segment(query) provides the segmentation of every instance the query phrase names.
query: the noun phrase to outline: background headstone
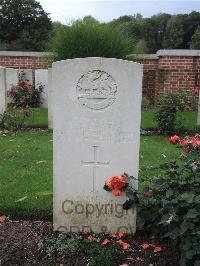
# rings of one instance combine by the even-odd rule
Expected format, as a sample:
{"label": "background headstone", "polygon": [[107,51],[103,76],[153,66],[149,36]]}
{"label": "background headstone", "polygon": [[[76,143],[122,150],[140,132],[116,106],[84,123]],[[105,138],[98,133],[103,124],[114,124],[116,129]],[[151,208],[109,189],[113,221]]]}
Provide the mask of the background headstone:
{"label": "background headstone", "polygon": [[35,86],[37,87],[41,85],[45,86],[44,87],[43,92],[41,95],[42,100],[42,104],[40,104],[40,107],[43,108],[48,108],[48,69],[39,69],[35,70]]}
{"label": "background headstone", "polygon": [[200,90],[199,92],[199,96],[198,109],[198,115],[197,122],[197,126],[200,126]]}
{"label": "background headstone", "polygon": [[[133,234],[136,229],[136,212],[135,207],[127,211],[122,209],[122,205],[126,199],[125,195],[116,198],[111,192],[104,191],[103,187],[107,178],[126,172],[131,175],[138,177],[140,130],[142,86],[143,69],[141,64],[116,59],[96,58],[84,58],[57,62],[53,64],[53,86],[57,90],[53,92],[54,100],[54,112],[53,116],[54,136],[54,229],[61,231],[82,231],[109,232],[126,231]],[[133,185],[137,187],[137,182]]]}
{"label": "background headstone", "polygon": [[[6,68],[6,91],[10,90],[13,87],[11,86],[16,86],[19,80],[19,76],[18,75],[19,73],[17,69],[11,68]],[[11,102],[11,100],[7,95],[6,100],[7,104]]]}
{"label": "background headstone", "polygon": [[6,109],[6,72],[5,68],[1,67],[0,68],[0,114],[3,114]]}
{"label": "background headstone", "polygon": [[18,74],[20,75],[20,74],[24,73],[24,76],[25,80],[28,80],[29,84],[33,85],[34,83],[34,74],[32,69],[20,69],[22,70],[18,70]]}
{"label": "background headstone", "polygon": [[53,129],[53,102],[52,87],[52,70],[50,67],[48,70],[48,127],[49,129]]}
{"label": "background headstone", "polygon": [[19,80],[18,74],[19,74],[17,69],[11,68],[6,68],[6,89],[9,90],[11,89],[13,85],[16,86]]}

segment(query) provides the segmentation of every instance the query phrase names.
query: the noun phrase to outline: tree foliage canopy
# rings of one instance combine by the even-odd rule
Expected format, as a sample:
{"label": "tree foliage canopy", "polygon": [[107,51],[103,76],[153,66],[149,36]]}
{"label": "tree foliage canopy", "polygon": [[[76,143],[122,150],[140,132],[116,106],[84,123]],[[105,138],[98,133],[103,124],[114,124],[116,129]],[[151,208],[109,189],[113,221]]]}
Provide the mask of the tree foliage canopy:
{"label": "tree foliage canopy", "polygon": [[[78,24],[80,30],[80,20],[75,21],[70,25],[64,25],[59,22],[52,23],[48,15],[36,0],[0,0],[0,50],[25,50],[40,51],[46,49],[49,37],[55,37],[62,42],[65,37],[61,38],[62,33],[66,36],[77,30],[77,38],[83,38],[75,40],[80,46],[82,41],[95,36],[93,32],[94,27],[86,28],[94,24],[97,30],[108,28],[106,31],[111,33],[113,39],[114,30],[119,32],[135,41],[130,52],[135,53],[155,53],[160,49],[199,49],[199,38],[200,16],[199,12],[194,11],[189,14],[181,14],[173,15],[162,13],[153,16],[149,18],[145,18],[140,14],[122,16],[107,23],[102,23],[98,21],[93,17],[89,15],[83,18],[82,22],[85,26],[82,28],[83,34],[78,33]],[[95,43],[90,42],[90,44],[87,48],[91,51],[98,42],[101,47],[100,43],[105,41],[104,37],[101,42],[99,38]],[[73,52],[76,54],[78,50],[83,50],[82,45]],[[73,38],[76,36],[74,32]],[[70,47],[71,41],[68,44]],[[105,49],[102,53],[104,55]],[[104,35],[105,38],[105,30]]]}
{"label": "tree foliage canopy", "polygon": [[32,0],[0,0],[0,43],[4,43],[5,47],[10,50],[26,50],[39,51],[45,49],[45,44],[52,29],[52,24],[48,14],[44,11],[39,2]]}
{"label": "tree foliage canopy", "polygon": [[200,27],[199,25],[195,32],[193,36],[192,35],[192,40],[190,44],[190,48],[193,49],[200,49]]}
{"label": "tree foliage canopy", "polygon": [[[198,44],[194,45],[190,45],[191,41],[194,42],[192,38],[196,40],[198,39],[198,34],[197,29],[200,25],[200,13],[194,11],[189,14],[184,14],[172,15],[163,13],[155,15],[149,18],[144,18],[138,14],[134,16],[123,16],[110,22],[110,24],[114,25],[120,28],[123,32],[127,33],[130,37],[134,36],[137,40],[136,50],[133,52],[140,53],[146,53],[147,50],[150,53],[154,53],[160,49],[186,49],[190,48],[196,49],[199,47]],[[197,37],[192,37],[196,33]]]}

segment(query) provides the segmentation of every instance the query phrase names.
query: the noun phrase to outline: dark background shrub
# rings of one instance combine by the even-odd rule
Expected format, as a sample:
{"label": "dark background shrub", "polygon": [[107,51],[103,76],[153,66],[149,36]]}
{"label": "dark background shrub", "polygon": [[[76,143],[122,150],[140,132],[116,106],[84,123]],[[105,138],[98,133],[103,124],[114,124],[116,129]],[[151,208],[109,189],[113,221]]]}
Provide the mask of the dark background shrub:
{"label": "dark background shrub", "polygon": [[[186,111],[195,111],[197,108],[198,104],[197,102],[198,100],[194,92],[190,90],[180,90],[174,91],[166,95],[161,101],[160,107],[158,109],[155,114],[155,120],[157,121],[159,129],[163,132],[170,133],[174,132],[175,128],[182,129],[183,129],[183,125],[184,119],[182,115],[181,117],[181,112]],[[179,116],[177,116],[178,111],[179,112]]]}

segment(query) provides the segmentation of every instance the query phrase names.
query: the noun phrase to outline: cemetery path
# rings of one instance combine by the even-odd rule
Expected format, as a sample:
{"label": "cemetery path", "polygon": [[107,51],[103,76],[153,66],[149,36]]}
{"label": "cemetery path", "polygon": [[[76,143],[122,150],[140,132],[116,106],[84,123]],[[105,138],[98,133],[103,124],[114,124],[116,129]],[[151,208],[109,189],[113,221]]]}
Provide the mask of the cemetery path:
{"label": "cemetery path", "polygon": [[[39,236],[55,236],[59,234],[52,231],[52,222],[30,221],[17,221],[15,222],[8,221],[0,223],[0,266],[30,266],[34,265],[63,266],[87,266],[90,258],[87,254],[80,253],[73,256],[66,256],[63,258],[58,257],[54,258],[50,257],[43,252],[39,251],[36,242]],[[127,236],[126,241],[130,244],[131,248],[130,251],[126,250],[121,250],[121,253],[126,254],[126,256],[129,260],[127,265],[148,266],[175,266],[179,265],[178,260],[178,253],[177,249],[174,249],[172,245],[162,246],[162,252],[158,253],[154,253],[149,250],[145,250],[141,251],[141,244],[147,240],[147,235],[143,233],[138,233],[134,236]],[[122,265],[123,263],[127,263],[127,261],[119,261],[118,265]],[[100,266],[95,264],[94,266]]]}

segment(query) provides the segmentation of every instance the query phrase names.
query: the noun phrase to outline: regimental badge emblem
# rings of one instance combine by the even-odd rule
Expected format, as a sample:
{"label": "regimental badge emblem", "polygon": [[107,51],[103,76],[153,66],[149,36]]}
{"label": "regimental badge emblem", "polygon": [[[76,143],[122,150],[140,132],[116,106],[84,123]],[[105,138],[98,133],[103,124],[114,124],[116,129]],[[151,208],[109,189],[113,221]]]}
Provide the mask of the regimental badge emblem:
{"label": "regimental badge emblem", "polygon": [[82,106],[84,106],[89,109],[97,111],[100,110],[104,109],[110,106],[115,102],[117,95],[117,85],[113,77],[109,74],[103,71],[99,70],[92,70],[82,76],[81,77],[78,82],[77,85],[76,89],[77,97]]}

